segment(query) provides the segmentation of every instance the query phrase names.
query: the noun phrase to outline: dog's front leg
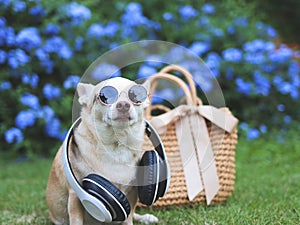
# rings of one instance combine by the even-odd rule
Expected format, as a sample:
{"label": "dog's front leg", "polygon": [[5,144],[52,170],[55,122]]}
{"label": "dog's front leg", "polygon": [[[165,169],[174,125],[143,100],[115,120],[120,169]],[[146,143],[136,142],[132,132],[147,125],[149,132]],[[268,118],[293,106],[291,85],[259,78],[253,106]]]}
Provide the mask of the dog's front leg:
{"label": "dog's front leg", "polygon": [[71,225],[83,225],[83,221],[84,209],[81,203],[73,189],[70,189],[69,192],[68,205],[69,223]]}

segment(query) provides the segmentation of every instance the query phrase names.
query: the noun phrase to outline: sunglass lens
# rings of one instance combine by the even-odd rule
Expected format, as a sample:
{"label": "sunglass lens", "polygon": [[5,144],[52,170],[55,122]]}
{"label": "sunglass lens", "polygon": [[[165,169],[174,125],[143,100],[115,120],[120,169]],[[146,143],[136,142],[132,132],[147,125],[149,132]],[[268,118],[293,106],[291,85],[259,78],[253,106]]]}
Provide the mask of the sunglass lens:
{"label": "sunglass lens", "polygon": [[139,104],[145,101],[147,97],[147,91],[143,86],[139,85],[134,85],[134,86],[130,88],[128,92],[128,96],[131,101],[136,104]]}
{"label": "sunglass lens", "polygon": [[106,86],[102,88],[99,93],[99,97],[102,102],[102,103],[107,104],[112,104],[117,101],[118,97],[118,92],[115,87],[110,86]]}

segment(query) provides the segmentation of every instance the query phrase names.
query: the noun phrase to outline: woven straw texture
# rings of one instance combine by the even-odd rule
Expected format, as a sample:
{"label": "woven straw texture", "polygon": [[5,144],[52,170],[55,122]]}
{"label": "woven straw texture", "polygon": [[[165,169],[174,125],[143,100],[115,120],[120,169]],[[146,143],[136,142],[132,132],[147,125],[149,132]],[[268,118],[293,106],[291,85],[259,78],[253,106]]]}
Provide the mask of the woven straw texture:
{"label": "woven straw texture", "polygon": [[[214,204],[223,202],[231,195],[234,188],[235,178],[235,149],[237,142],[237,132],[236,128],[231,134],[218,127],[206,120],[206,125],[208,130],[216,164],[220,188],[217,194],[211,203]],[[177,139],[175,121],[174,123],[169,124],[165,133],[161,138],[164,145],[171,172],[171,180],[169,189],[166,195],[158,200],[152,207],[160,207],[177,206],[188,205],[203,204],[206,202],[204,189],[196,198],[191,201],[188,198],[186,185],[180,153]],[[143,149],[146,151],[154,148],[146,137]],[[230,114],[231,114],[228,108],[221,108]],[[146,207],[139,203],[138,203],[138,207]],[[147,119],[151,121],[151,117]]]}

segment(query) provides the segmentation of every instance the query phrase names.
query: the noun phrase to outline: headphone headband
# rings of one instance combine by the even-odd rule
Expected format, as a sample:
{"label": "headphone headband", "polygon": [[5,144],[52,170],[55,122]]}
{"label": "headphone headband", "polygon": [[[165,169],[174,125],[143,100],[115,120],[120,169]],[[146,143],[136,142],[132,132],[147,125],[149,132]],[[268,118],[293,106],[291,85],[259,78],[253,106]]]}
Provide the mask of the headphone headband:
{"label": "headphone headband", "polygon": [[[67,134],[63,145],[62,154],[63,168],[67,179],[69,183],[77,195],[86,210],[95,218],[100,221],[104,222],[111,222],[113,219],[111,214],[104,204],[96,198],[85,191],[77,179],[71,167],[68,148],[70,142],[74,132],[75,127],[79,125],[81,121],[80,116],[72,125],[69,130]],[[149,122],[145,119],[145,132],[154,147],[156,151],[163,161],[165,165],[165,169],[167,170],[165,177],[162,179],[166,179],[165,192],[166,193],[170,183],[169,174],[170,174],[164,147],[158,134]],[[157,199],[155,198],[153,202]]]}

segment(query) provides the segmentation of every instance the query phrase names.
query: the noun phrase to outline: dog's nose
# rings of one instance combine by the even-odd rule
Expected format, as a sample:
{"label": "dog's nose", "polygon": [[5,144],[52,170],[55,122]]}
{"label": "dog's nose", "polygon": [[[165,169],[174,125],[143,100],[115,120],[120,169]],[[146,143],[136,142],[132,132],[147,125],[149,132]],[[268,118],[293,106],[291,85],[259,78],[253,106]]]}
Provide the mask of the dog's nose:
{"label": "dog's nose", "polygon": [[130,107],[130,104],[128,102],[124,101],[121,101],[117,103],[116,107],[119,112],[125,112],[129,111]]}

